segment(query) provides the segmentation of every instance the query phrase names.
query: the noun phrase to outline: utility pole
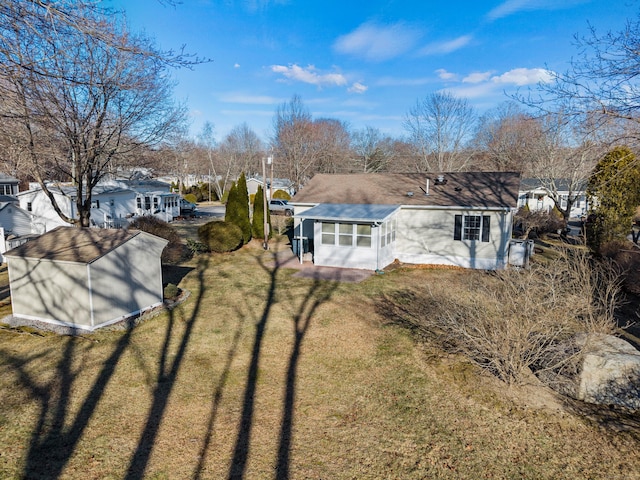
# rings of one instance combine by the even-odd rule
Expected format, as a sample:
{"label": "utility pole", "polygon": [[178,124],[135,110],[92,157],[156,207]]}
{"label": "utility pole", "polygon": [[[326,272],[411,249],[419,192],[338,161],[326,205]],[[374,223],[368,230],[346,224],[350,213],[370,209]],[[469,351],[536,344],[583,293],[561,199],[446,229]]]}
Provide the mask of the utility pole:
{"label": "utility pole", "polygon": [[272,165],[272,157],[270,156],[265,159],[264,156],[262,160],[263,178],[263,212],[264,226],[263,224],[264,239],[263,248],[268,251],[269,228],[268,219],[267,215],[268,209],[266,189],[266,164]]}

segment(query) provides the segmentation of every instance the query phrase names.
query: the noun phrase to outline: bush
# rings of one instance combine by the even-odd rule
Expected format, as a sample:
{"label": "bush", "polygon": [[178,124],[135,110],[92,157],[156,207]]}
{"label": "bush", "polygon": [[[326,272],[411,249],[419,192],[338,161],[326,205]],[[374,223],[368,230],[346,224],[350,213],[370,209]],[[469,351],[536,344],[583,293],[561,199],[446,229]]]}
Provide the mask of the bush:
{"label": "bush", "polygon": [[208,246],[201,242],[190,239],[187,239],[187,248],[192,256],[198,255],[206,252],[210,250],[209,249]]}
{"label": "bush", "polygon": [[163,294],[165,299],[171,300],[175,300],[179,295],[180,293],[180,289],[175,285],[176,284],[170,283],[165,286]]}
{"label": "bush", "polygon": [[546,265],[534,264],[530,270],[511,269],[492,273],[474,272],[471,276],[467,273],[456,278],[460,288],[437,284],[422,286],[388,295],[380,305],[385,316],[410,327],[426,339],[445,351],[462,354],[508,384],[527,383],[533,371],[540,377],[551,372],[551,378],[559,376],[565,368],[573,368],[572,363],[579,351],[569,354],[574,336],[578,333],[611,333],[615,326],[613,312],[619,301],[620,274],[610,263],[595,261],[582,251],[560,251],[558,260]]}
{"label": "bush", "polygon": [[290,195],[285,191],[281,189],[277,189],[273,194],[273,199],[287,200],[287,201],[291,200],[291,195]]}
{"label": "bush", "polygon": [[217,253],[230,252],[239,249],[243,244],[243,237],[241,229],[236,225],[232,223],[224,221],[214,221],[202,225],[198,230],[198,235],[201,242],[208,247],[210,251]]}
{"label": "bush", "polygon": [[183,196],[183,198],[187,201],[191,203],[196,204],[198,200],[196,194],[192,193],[188,193]]}
{"label": "bush", "polygon": [[169,242],[162,252],[161,261],[165,264],[176,264],[188,256],[188,251],[183,243],[179,234],[171,225],[164,221],[152,216],[144,216],[136,218],[127,228],[144,231],[165,239]]}
{"label": "bush", "polygon": [[520,231],[522,238],[528,238],[531,236],[536,236],[541,237],[548,233],[554,233],[564,228],[564,219],[553,212],[551,213],[540,211],[532,211],[526,206],[519,209],[514,218],[516,229]]}

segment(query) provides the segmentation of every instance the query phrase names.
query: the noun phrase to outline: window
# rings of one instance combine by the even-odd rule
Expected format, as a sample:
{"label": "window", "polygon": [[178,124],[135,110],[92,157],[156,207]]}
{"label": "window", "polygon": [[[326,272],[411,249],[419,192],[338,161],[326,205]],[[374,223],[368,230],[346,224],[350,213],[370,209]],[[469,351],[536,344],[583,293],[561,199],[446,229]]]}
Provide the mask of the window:
{"label": "window", "polygon": [[32,212],[32,202],[28,202],[27,205],[27,210],[28,212]]}
{"label": "window", "polygon": [[326,223],[322,222],[322,244],[333,245],[335,244],[335,224],[331,223]]}
{"label": "window", "polygon": [[339,245],[344,246],[352,246],[353,242],[353,224],[342,224],[338,224],[339,241]]}
{"label": "window", "polygon": [[454,236],[454,240],[464,240],[489,242],[490,238],[490,216],[468,215],[455,215]]}
{"label": "window", "polygon": [[92,200],[91,208],[100,208],[100,204],[99,200],[94,200],[93,202]]}
{"label": "window", "polygon": [[136,200],[137,207],[138,209],[142,209],[142,199],[139,197],[137,197]]}
{"label": "window", "polygon": [[371,247],[371,234],[372,230],[371,225],[363,224],[357,224],[356,227],[356,245],[359,247]]}
{"label": "window", "polygon": [[395,241],[396,237],[396,218],[385,222],[380,225],[380,244],[382,248],[388,245]]}
{"label": "window", "polygon": [[330,223],[322,222],[321,231],[321,243],[325,245],[336,245],[346,247],[357,247],[370,248],[372,245],[372,226],[368,224],[334,223]]}

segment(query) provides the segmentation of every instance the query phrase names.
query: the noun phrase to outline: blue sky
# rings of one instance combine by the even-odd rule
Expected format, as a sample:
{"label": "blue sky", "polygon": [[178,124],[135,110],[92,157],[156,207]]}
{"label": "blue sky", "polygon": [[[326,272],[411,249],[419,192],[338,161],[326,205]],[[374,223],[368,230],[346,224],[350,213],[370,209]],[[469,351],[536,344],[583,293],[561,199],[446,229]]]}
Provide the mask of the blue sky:
{"label": "blue sky", "polygon": [[264,140],[270,138],[272,121],[277,106],[298,94],[315,118],[328,117],[345,121],[354,129],[372,126],[394,136],[403,136],[402,119],[416,101],[434,92],[446,90],[465,98],[481,113],[506,100],[505,92],[512,93],[548,79],[547,70],[566,71],[572,57],[578,54],[573,38],[576,33],[586,34],[590,23],[601,33],[623,29],[626,20],[637,16],[638,3],[630,0],[522,0],[490,1],[368,0],[183,0],[182,4],[170,7],[159,0],[107,0],[106,4],[125,9],[132,30],[143,30],[155,39],[162,49],[178,49],[185,44],[186,51],[214,60],[190,70],[176,71],[176,98],[186,101],[190,114],[192,134],[196,134],[207,120],[215,125],[216,137],[219,141],[235,126],[245,122]]}

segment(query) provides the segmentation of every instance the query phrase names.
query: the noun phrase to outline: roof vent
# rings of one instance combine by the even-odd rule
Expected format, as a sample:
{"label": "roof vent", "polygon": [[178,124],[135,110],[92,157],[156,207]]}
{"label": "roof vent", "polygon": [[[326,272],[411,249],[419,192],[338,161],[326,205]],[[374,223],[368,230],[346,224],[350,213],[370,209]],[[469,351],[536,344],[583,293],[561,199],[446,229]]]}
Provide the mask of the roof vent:
{"label": "roof vent", "polygon": [[411,191],[408,191],[406,195],[409,197],[411,197],[415,194]]}
{"label": "roof vent", "polygon": [[447,183],[447,181],[444,176],[444,175],[441,174],[437,176],[434,182],[437,185],[443,185]]}

